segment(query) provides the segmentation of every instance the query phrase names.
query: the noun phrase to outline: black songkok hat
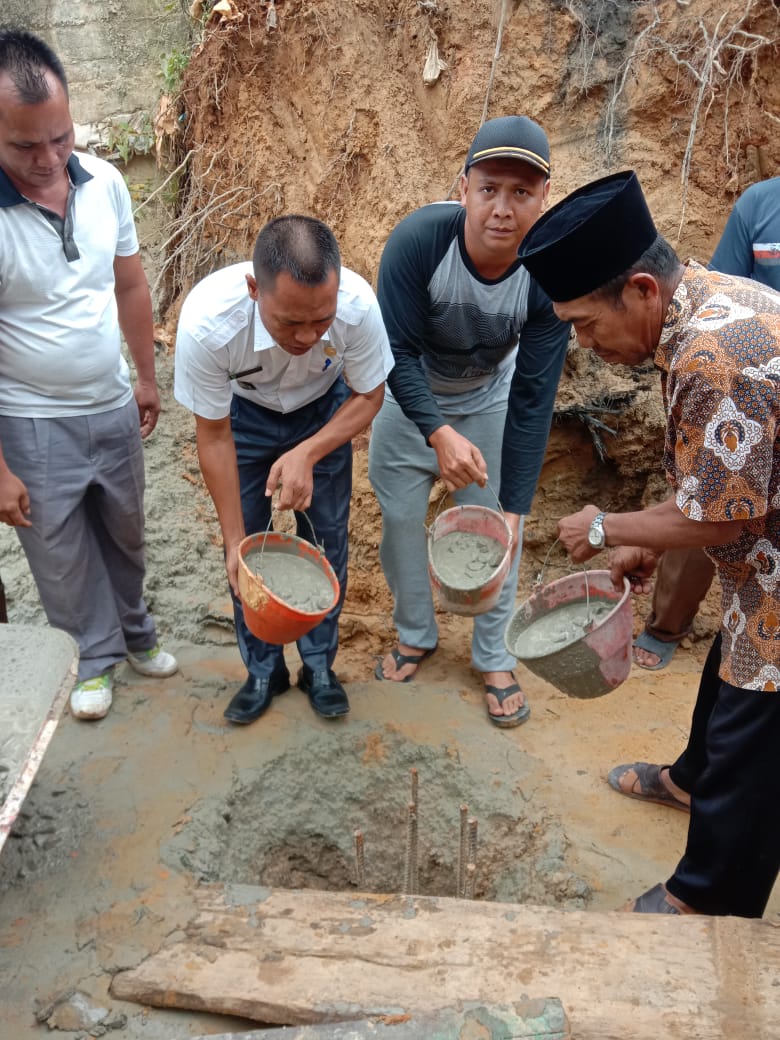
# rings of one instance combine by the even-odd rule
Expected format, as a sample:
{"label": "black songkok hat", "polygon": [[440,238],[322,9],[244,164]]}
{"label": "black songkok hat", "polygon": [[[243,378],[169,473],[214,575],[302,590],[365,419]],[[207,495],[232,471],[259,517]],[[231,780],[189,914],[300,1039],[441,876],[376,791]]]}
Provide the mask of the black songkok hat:
{"label": "black songkok hat", "polygon": [[591,293],[630,268],[654,242],[658,234],[638,180],[634,171],[625,171],[589,183],[570,194],[540,217],[523,239],[518,251],[518,257],[534,279],[554,302],[566,302]]}

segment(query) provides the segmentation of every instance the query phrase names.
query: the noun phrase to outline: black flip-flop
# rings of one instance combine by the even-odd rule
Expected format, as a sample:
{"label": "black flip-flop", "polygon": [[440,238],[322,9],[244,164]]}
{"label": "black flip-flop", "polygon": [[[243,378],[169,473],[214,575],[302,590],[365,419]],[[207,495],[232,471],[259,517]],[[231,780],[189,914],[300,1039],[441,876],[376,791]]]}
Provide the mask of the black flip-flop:
{"label": "black flip-flop", "polygon": [[[393,658],[397,671],[406,664],[413,664],[418,666],[436,651],[437,645],[417,655],[403,655],[397,647],[389,652]],[[386,680],[382,670],[382,660],[380,659],[375,668],[374,674],[376,679],[380,680],[407,683],[413,680],[417,673],[416,671],[410,675],[400,680]]]}
{"label": "black flip-flop", "polygon": [[[490,720],[493,724],[501,728],[508,728],[517,726],[525,722],[530,716],[530,707],[526,701],[518,710],[510,715],[495,715],[488,709],[487,713]],[[504,689],[485,683],[485,693],[495,696],[501,707],[508,697],[522,691],[518,683],[515,681]],[[513,678],[515,674],[511,673]]]}

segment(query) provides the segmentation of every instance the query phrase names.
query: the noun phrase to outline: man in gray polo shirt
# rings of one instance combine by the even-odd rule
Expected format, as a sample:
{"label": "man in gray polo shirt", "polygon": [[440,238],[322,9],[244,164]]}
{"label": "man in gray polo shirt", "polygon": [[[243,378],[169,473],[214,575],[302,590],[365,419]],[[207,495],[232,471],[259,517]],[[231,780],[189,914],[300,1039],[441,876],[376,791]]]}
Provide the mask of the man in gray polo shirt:
{"label": "man in gray polo shirt", "polygon": [[[104,717],[112,702],[112,666],[125,659],[141,674],[157,677],[173,674],[177,661],[158,646],[155,624],[144,603],[143,438],[154,429],[160,409],[154,371],[153,323],[150,296],[138,249],[129,196],[120,173],[101,159],[73,154],[74,135],[65,76],[60,60],[41,39],[20,30],[0,30],[0,521],[16,527],[50,624],[71,633],[80,648],[78,680],[71,694],[71,713],[86,720]],[[138,372],[134,391],[120,348],[120,328]]]}

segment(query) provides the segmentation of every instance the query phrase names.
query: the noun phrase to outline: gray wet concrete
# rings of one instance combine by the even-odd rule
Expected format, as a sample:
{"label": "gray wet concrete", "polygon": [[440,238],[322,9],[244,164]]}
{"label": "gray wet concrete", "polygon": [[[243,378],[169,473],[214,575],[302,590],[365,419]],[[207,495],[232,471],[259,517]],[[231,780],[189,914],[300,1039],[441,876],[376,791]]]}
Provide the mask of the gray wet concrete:
{"label": "gray wet concrete", "polygon": [[276,596],[295,609],[305,612],[316,613],[329,608],[334,599],[334,591],[328,578],[322,569],[310,559],[292,552],[276,551],[261,548],[249,551],[244,559],[250,570],[262,579],[263,584]]}
{"label": "gray wet concrete", "polygon": [[5,839],[3,823],[16,807],[4,804],[14,784],[20,779],[29,786],[61,713],[69,689],[74,679],[78,656],[78,649],[73,639],[64,632],[40,625],[2,624],[0,628],[0,850]]}

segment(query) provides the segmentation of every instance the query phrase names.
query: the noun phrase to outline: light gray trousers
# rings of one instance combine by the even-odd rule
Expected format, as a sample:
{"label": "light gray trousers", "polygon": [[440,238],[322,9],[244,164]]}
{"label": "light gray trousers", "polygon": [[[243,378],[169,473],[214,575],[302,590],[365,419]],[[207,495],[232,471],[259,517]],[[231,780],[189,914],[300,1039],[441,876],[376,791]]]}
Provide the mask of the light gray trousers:
{"label": "light gray trousers", "polygon": [[[380,553],[382,567],[394,599],[393,618],[400,642],[424,650],[436,645],[439,636],[428,569],[427,531],[425,525],[430,492],[434,482],[439,476],[436,454],[426,443],[416,424],[409,420],[394,400],[386,399],[372,426],[369,448],[369,477],[382,510],[383,525]],[[477,414],[446,413],[446,400],[439,396],[437,400],[448,424],[478,447],[487,462],[490,489],[473,484],[453,494],[457,504],[475,504],[497,509],[496,495],[500,497],[501,452],[506,414],[506,402],[500,402]],[[475,617],[472,638],[472,665],[480,672],[512,670],[516,662],[504,646],[504,632],[514,609],[520,553],[519,548],[513,560],[498,603],[490,612]],[[522,544],[522,517],[519,537]]]}
{"label": "light gray trousers", "polygon": [[77,641],[80,653],[78,680],[93,678],[127,657],[128,649],[136,652],[154,647],[158,638],[142,595],[144,576],[144,464],[137,406],[133,400],[124,407],[95,415],[40,419],[0,416],[0,441],[8,467],[26,485],[30,498],[32,527],[16,527],[50,625],[67,631]]}

